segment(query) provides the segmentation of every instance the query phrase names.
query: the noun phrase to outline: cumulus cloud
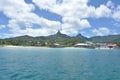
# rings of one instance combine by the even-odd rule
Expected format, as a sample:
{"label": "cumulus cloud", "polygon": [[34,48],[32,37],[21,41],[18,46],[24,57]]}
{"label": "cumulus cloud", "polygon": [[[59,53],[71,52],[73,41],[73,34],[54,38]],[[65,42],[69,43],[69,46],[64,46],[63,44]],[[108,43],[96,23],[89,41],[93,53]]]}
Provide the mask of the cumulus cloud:
{"label": "cumulus cloud", "polygon": [[96,29],[96,28],[92,30],[93,33],[99,36],[107,35],[111,32],[110,31],[109,29],[105,27],[103,27]]}
{"label": "cumulus cloud", "polygon": [[[13,36],[27,35],[36,36],[44,36],[52,34],[54,34],[59,30],[60,26],[61,23],[57,21],[51,21],[49,20],[38,16],[37,14],[33,13],[34,8],[35,8],[33,4],[28,4],[23,1],[25,0],[18,0],[20,1],[12,0],[0,0],[0,11],[2,11],[6,16],[10,18],[9,22],[7,26],[8,27],[10,28],[11,34]],[[39,26],[38,29],[34,29],[34,25],[38,25]]]}
{"label": "cumulus cloud", "polygon": [[62,26],[62,30],[61,32],[65,34],[73,34],[73,33],[77,34],[79,29],[83,29],[90,28],[91,26],[87,19],[82,19],[88,16],[88,13],[87,15],[86,10],[89,10],[87,4],[88,0],[64,0],[60,3],[58,4],[57,5],[56,0],[43,0],[45,1],[41,0],[33,0],[34,3],[41,9],[45,9],[60,15],[63,17],[62,22],[63,22],[61,26]]}
{"label": "cumulus cloud", "polygon": [[[16,35],[16,34],[19,35],[17,34],[22,35],[39,36],[46,36],[52,34],[54,34],[59,30],[60,26],[60,22],[52,21],[50,21],[44,18],[39,17],[36,15],[32,13],[27,14],[25,17],[18,19],[14,19],[10,20],[8,25],[7,25],[10,29],[11,27],[11,32]],[[34,24],[37,24],[38,25],[38,29],[34,29]],[[23,29],[21,28],[24,27]]]}
{"label": "cumulus cloud", "polygon": [[95,11],[96,17],[100,18],[101,17],[110,17],[111,13],[111,11],[108,7],[104,5],[100,5],[100,7],[96,8],[96,13]]}
{"label": "cumulus cloud", "polygon": [[4,25],[0,25],[0,30],[6,28],[6,26]]}
{"label": "cumulus cloud", "polygon": [[120,27],[120,23],[116,22],[114,25],[114,26],[119,27]]}
{"label": "cumulus cloud", "polygon": [[61,32],[65,34],[74,34],[72,33],[76,34],[79,32],[77,31],[84,29],[92,27],[91,26],[87,20],[85,19],[80,20],[79,18],[65,17],[63,19],[64,24],[63,22],[62,27],[62,31]]}
{"label": "cumulus cloud", "polygon": [[111,1],[109,0],[106,4],[106,6],[112,9],[115,8],[115,4]]}
{"label": "cumulus cloud", "polygon": [[57,5],[56,0],[33,0],[34,3],[41,9],[49,10],[50,11],[60,15],[64,18],[61,20],[63,21],[62,26],[62,31],[60,32],[67,34],[79,33],[78,32],[78,30],[82,29],[86,29],[91,27],[91,25],[87,19],[88,18],[92,17],[93,18],[109,17],[110,17],[112,12],[110,8],[112,6],[112,2],[108,1],[109,2],[105,5],[103,5],[103,4],[98,7],[97,8],[91,5],[88,5],[89,0],[62,0],[62,2],[58,4]]}
{"label": "cumulus cloud", "polygon": [[58,14],[64,17],[72,17],[83,18],[87,18],[92,16],[92,18],[94,14],[94,17],[108,17],[111,13],[111,11],[109,7],[112,6],[112,2],[111,1],[107,1],[109,2],[105,5],[103,5],[103,4],[98,7],[97,8],[91,5],[88,5],[89,0],[63,0],[62,3],[58,4],[57,5],[56,0],[33,0],[34,3],[41,9],[45,9]]}
{"label": "cumulus cloud", "polygon": [[119,6],[114,10],[113,15],[113,19],[114,19],[119,22],[120,22],[120,6]]}
{"label": "cumulus cloud", "polygon": [[111,19],[112,17],[115,21],[120,22],[120,5],[117,5],[112,2],[113,1],[109,1],[108,0],[107,5],[112,11]]}
{"label": "cumulus cloud", "polygon": [[27,4],[23,1],[25,0],[18,0],[20,1],[12,0],[0,0],[0,11],[4,11],[3,12],[7,17],[14,18],[19,18],[21,16],[25,15],[25,13],[32,11],[34,9],[34,5],[30,4]]}

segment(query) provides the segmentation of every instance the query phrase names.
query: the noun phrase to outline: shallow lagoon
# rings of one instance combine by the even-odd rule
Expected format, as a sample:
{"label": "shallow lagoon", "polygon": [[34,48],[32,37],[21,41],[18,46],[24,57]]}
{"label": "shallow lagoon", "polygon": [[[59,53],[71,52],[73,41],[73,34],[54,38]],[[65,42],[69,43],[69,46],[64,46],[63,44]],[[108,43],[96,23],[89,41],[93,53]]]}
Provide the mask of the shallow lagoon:
{"label": "shallow lagoon", "polygon": [[120,50],[98,50],[92,49],[66,48],[53,48],[55,49],[49,48],[0,48],[0,80],[120,80]]}

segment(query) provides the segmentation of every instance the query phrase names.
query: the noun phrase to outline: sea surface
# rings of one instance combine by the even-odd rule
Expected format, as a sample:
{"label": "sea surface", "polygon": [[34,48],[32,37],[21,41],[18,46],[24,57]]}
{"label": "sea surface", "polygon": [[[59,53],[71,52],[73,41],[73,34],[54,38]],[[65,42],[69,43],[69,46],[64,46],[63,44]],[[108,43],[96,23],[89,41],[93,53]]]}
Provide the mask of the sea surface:
{"label": "sea surface", "polygon": [[76,48],[78,49],[70,48],[65,48],[67,49],[61,48],[53,48],[55,49],[49,48],[0,48],[0,80],[120,80],[120,50],[104,50],[86,49],[82,49]]}

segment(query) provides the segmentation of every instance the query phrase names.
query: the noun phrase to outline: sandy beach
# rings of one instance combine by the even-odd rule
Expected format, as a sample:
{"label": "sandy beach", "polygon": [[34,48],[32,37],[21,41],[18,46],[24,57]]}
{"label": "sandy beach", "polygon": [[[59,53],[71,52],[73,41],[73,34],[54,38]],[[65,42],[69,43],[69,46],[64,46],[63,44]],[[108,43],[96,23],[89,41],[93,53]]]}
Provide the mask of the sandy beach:
{"label": "sandy beach", "polygon": [[[7,48],[54,48],[52,47],[47,47],[35,46],[19,46],[9,45],[5,45],[0,47]],[[74,47],[62,47],[65,49],[72,49],[76,47]]]}
{"label": "sandy beach", "polygon": [[19,46],[9,45],[5,45],[7,46],[3,46],[1,47],[10,48],[50,48],[48,47],[42,47],[30,46]]}

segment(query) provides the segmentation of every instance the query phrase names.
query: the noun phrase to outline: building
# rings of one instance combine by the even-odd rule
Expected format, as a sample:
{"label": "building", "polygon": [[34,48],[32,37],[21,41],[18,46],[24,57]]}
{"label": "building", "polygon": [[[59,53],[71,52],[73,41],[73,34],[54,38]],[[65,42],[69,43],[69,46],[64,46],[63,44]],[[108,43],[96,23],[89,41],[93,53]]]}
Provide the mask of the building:
{"label": "building", "polygon": [[53,43],[52,47],[57,48],[61,47],[61,45],[57,43]]}
{"label": "building", "polygon": [[100,49],[112,49],[117,48],[117,44],[111,43],[99,43],[98,45],[100,46],[96,48]]}
{"label": "building", "polygon": [[111,48],[116,48],[117,46],[117,44],[110,43],[106,45],[106,47]]}
{"label": "building", "polygon": [[86,43],[78,43],[73,46],[75,47],[86,48],[88,48],[90,46]]}

